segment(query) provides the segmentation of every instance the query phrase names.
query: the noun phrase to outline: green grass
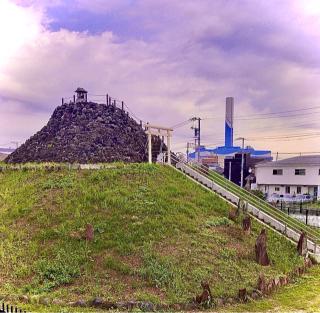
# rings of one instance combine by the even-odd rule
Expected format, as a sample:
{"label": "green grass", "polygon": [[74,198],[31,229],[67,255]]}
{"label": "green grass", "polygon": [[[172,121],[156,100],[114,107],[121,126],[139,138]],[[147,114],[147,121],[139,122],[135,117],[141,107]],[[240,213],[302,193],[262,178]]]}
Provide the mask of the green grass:
{"label": "green grass", "polygon": [[223,308],[222,311],[225,312],[280,312],[286,313],[291,312],[319,312],[320,304],[320,266],[316,266],[310,270],[304,276],[297,278],[295,282],[283,288],[267,298],[246,304],[238,305],[231,308]]}
{"label": "green grass", "polygon": [[[272,264],[269,268],[257,265],[254,260],[254,242],[262,226],[254,221],[252,235],[243,236],[240,221],[230,223],[228,219],[229,206],[225,201],[200,187],[169,167],[143,164],[114,164],[110,169],[71,171],[64,167],[59,170],[38,169],[18,171],[10,170],[0,173],[0,238],[0,276],[3,282],[0,286],[0,295],[31,295],[62,299],[69,301],[80,299],[88,300],[99,295],[112,301],[139,299],[160,303],[179,303],[188,301],[201,292],[200,282],[207,279],[215,297],[235,296],[240,288],[254,288],[260,272],[270,277],[286,274],[304,261],[297,255],[293,245],[278,234],[268,230],[268,249]],[[82,238],[87,223],[94,225],[95,239],[88,243]]]}
{"label": "green grass", "polygon": [[294,230],[298,232],[302,230],[306,233],[309,238],[318,244],[320,243],[320,230],[315,228],[311,226],[306,225],[302,222],[294,218],[289,216],[285,213],[274,207],[265,201],[246,190],[229,181],[219,174],[211,170],[205,171],[201,168],[199,166],[193,165],[193,168],[202,174],[206,176],[220,186],[231,192],[235,195],[260,209],[276,219],[281,221]]}

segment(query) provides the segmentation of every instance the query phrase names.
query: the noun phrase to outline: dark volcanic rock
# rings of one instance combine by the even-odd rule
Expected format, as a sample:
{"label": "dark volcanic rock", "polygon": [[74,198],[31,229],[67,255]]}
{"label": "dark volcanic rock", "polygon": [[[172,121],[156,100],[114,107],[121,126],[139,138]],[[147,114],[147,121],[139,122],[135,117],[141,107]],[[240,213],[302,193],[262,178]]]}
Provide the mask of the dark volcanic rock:
{"label": "dark volcanic rock", "polygon": [[[47,125],[29,139],[7,158],[5,161],[9,163],[42,162],[94,163],[119,161],[130,162],[142,162],[147,161],[147,136],[141,126],[133,119],[127,116],[126,112],[111,105],[99,104],[91,102],[84,103],[74,103],[64,104],[56,108]],[[160,145],[160,139],[157,137],[153,137],[153,148],[157,153]]]}

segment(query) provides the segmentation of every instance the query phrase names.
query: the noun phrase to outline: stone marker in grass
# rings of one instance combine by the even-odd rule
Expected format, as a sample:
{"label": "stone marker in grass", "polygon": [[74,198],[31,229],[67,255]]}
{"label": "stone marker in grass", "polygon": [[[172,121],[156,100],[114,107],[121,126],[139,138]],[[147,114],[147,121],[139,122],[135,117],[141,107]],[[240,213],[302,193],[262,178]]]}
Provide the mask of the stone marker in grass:
{"label": "stone marker in grass", "polygon": [[247,216],[244,216],[242,223],[242,227],[244,232],[246,233],[244,234],[250,235],[251,231],[251,219],[249,215],[245,215]]}
{"label": "stone marker in grass", "polygon": [[306,256],[307,254],[307,239],[306,235],[304,231],[302,231],[302,232],[299,239],[297,246],[297,250],[299,255],[302,256]]}
{"label": "stone marker in grass", "polygon": [[85,235],[85,239],[88,241],[92,241],[94,238],[94,229],[92,225],[91,224],[87,224],[86,226]]}
{"label": "stone marker in grass", "polygon": [[267,237],[266,230],[262,228],[261,232],[256,241],[255,247],[255,251],[256,261],[257,263],[263,266],[267,266],[271,263],[270,262],[267,252]]}

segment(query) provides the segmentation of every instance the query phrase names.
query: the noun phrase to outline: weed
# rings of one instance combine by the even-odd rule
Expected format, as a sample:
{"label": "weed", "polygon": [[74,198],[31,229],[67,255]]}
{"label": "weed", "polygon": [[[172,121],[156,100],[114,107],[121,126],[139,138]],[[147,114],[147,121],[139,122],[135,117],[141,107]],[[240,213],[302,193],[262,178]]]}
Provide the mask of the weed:
{"label": "weed", "polygon": [[115,258],[111,256],[107,256],[104,262],[105,267],[108,269],[114,270],[124,275],[129,275],[133,273],[133,272],[132,268],[118,259]]}
{"label": "weed", "polygon": [[62,189],[66,188],[73,187],[74,183],[72,177],[68,176],[63,176],[61,177],[57,176],[59,177],[54,177],[50,179],[47,180],[41,184],[42,189],[46,190],[47,189]]}
{"label": "weed", "polygon": [[207,221],[206,222],[206,226],[209,227],[226,226],[232,225],[233,222],[229,219],[225,217],[214,217]]}

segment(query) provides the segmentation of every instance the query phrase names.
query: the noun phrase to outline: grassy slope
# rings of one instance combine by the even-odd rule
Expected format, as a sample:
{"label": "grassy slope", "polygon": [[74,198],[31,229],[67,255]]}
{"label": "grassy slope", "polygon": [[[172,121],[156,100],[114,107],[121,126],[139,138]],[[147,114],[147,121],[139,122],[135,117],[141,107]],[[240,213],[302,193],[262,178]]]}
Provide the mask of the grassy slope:
{"label": "grassy slope", "polygon": [[306,275],[296,279],[296,282],[283,288],[278,292],[272,295],[271,297],[244,305],[239,305],[235,307],[222,309],[225,312],[280,312],[286,313],[291,312],[320,312],[320,267],[316,266],[309,271]]}
{"label": "grassy slope", "polygon": [[[9,171],[0,174],[0,231],[1,241],[0,294],[26,294],[47,295],[51,298],[61,298],[70,301],[74,299],[89,299],[95,296],[102,296],[111,300],[130,299],[170,303],[186,301],[200,292],[200,281],[206,278],[210,283],[214,296],[234,296],[239,288],[255,286],[259,272],[264,272],[266,276],[282,275],[301,263],[293,245],[273,232],[268,231],[269,252],[273,265],[264,269],[254,263],[254,241],[261,227],[255,221],[253,235],[244,237],[238,224],[215,226],[224,222],[228,214],[228,204],[216,196],[191,182],[169,167],[143,165],[118,165],[113,169],[97,171],[61,171],[57,172],[33,171]],[[95,226],[95,241],[87,243],[80,237],[87,222]]]}

